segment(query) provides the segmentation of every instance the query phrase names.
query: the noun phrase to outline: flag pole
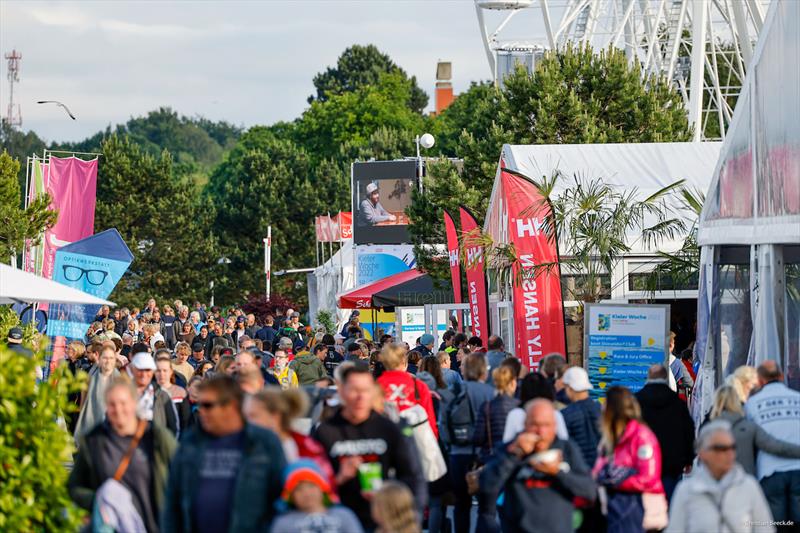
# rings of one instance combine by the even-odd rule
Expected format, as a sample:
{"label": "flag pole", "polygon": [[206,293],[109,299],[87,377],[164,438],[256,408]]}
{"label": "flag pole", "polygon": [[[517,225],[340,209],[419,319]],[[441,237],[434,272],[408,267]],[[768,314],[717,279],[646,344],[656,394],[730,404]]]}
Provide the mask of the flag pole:
{"label": "flag pole", "polygon": [[266,298],[268,302],[270,298],[271,288],[271,245],[272,247],[271,238],[271,226],[268,226],[267,237],[263,240],[265,247],[264,265],[266,280]]}

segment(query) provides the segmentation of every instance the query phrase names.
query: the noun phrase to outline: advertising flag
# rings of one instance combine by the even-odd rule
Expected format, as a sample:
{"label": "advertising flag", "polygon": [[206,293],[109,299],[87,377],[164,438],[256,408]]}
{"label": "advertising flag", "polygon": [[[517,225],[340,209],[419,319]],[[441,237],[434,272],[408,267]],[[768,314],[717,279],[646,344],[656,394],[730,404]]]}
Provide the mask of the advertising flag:
{"label": "advertising flag", "polygon": [[[45,185],[45,163],[37,158],[35,156],[31,162],[32,168],[28,197],[32,203],[38,196],[45,194],[46,190]],[[36,246],[31,246],[31,241],[27,241],[25,257],[24,270],[38,275],[42,275],[43,261],[43,242]]]}
{"label": "advertising flag", "polygon": [[471,316],[472,334],[482,339],[484,347],[488,345],[489,329],[488,302],[483,247],[472,242],[479,231],[479,227],[474,217],[465,207],[461,206],[459,210],[462,233],[462,239],[466,254],[466,274],[468,293],[468,300]]}
{"label": "advertising flag", "polygon": [[[544,228],[544,223],[553,213],[534,183],[524,177],[502,170],[501,175],[502,199],[507,208],[508,234],[518,256],[512,267],[515,345],[517,358],[532,371],[538,370],[540,360],[549,353],[566,354],[566,348],[563,306],[557,248],[554,239],[550,239]],[[555,264],[555,268],[534,272],[537,264]]]}
{"label": "advertising flag", "polygon": [[338,216],[339,217],[340,237],[342,241],[348,240],[353,238],[353,227],[352,212],[340,212]]}
{"label": "advertising flag", "polygon": [[[53,280],[104,299],[108,297],[127,270],[133,259],[133,255],[116,229],[110,229],[87,238],[63,246],[55,254]],[[53,356],[51,364],[55,364],[62,357],[66,339],[82,339],[101,307],[95,305],[54,304],[50,306],[47,334],[53,339]]]}
{"label": "advertising flag", "polygon": [[444,217],[447,245],[452,285],[455,303],[462,303],[461,286],[461,279],[459,253],[459,245],[456,228],[453,220],[449,213],[445,209]]}
{"label": "advertising flag", "polygon": [[94,225],[98,160],[85,161],[74,157],[66,158],[50,157],[46,188],[52,199],[52,207],[58,210],[58,219],[55,225],[45,232],[43,247],[43,277],[54,280],[55,253],[61,247],[92,235]]}

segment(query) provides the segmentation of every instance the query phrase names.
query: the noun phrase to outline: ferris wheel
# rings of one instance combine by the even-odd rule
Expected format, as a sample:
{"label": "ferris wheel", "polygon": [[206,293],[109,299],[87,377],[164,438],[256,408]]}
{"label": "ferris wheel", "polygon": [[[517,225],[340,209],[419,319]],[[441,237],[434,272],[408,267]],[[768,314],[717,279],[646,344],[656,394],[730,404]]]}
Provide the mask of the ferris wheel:
{"label": "ferris wheel", "polygon": [[[490,69],[495,82],[501,84],[503,77],[520,63],[532,72],[536,62],[546,50],[558,49],[569,43],[587,43],[597,50],[611,45],[625,50],[629,59],[638,61],[643,76],[655,74],[670,80],[682,94],[691,124],[695,125],[695,140],[724,138],[758,35],[761,30],[769,0],[473,0]],[[705,46],[692,46],[697,41]]]}

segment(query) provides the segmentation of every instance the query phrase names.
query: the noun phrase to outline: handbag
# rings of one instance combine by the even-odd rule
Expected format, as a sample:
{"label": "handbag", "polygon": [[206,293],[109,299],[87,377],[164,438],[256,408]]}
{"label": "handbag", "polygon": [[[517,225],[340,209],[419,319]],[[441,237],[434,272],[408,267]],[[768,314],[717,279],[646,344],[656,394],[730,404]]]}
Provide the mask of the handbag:
{"label": "handbag", "polygon": [[[467,472],[465,477],[466,479],[468,493],[471,495],[476,495],[479,491],[479,480],[481,472],[485,466],[476,464],[473,469]],[[487,436],[489,444],[490,454],[493,453],[493,447],[491,431],[489,402],[486,402],[486,426]]]}

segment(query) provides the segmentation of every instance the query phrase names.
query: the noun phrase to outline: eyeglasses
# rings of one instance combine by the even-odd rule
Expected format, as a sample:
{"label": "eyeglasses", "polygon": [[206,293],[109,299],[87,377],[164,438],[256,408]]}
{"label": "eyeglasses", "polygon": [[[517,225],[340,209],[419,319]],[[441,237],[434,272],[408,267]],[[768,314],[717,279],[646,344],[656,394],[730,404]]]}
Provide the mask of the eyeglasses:
{"label": "eyeglasses", "polygon": [[198,402],[198,405],[200,409],[209,410],[217,406],[221,406],[225,404],[227,402],[217,401],[207,401],[203,402]]}
{"label": "eyeglasses", "polygon": [[721,444],[710,445],[709,450],[715,452],[720,453],[724,452],[735,451],[735,444],[726,445]]}
{"label": "eyeglasses", "polygon": [[105,271],[93,269],[86,269],[73,265],[63,265],[63,273],[66,280],[71,282],[75,282],[81,279],[81,277],[85,276],[88,283],[97,286],[102,285],[109,273]]}

